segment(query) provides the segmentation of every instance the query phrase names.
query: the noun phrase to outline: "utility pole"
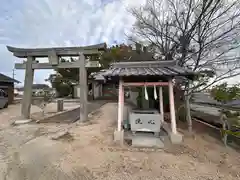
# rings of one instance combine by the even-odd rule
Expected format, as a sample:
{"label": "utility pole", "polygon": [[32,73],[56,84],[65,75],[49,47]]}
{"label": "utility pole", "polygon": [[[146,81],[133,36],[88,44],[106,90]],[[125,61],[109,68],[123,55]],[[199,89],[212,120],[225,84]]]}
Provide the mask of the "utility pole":
{"label": "utility pole", "polygon": [[[15,74],[16,76],[15,72],[15,69],[13,67],[12,72],[12,78],[15,79]],[[15,83],[14,84],[15,86]]]}
{"label": "utility pole", "polygon": [[12,78],[15,79],[15,74],[16,76],[15,72],[15,69],[12,69]]}

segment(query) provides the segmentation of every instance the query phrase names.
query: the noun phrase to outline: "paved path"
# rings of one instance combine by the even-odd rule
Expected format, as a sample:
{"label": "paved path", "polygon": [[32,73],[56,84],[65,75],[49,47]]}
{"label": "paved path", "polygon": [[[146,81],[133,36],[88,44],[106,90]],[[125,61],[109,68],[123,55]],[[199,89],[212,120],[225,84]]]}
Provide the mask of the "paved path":
{"label": "paved path", "polygon": [[197,103],[206,103],[219,104],[219,102],[218,102],[211,97],[209,93],[199,92],[201,93],[194,93],[193,96],[193,101]]}
{"label": "paved path", "polygon": [[[77,106],[78,108],[75,107],[73,110],[66,111],[53,117],[48,118],[42,121],[41,122],[56,123],[72,123],[80,119],[80,108],[78,104]],[[88,114],[92,112],[93,112],[98,109],[107,102],[103,101],[93,101],[88,103]],[[67,103],[66,103],[64,104],[69,104]]]}
{"label": "paved path", "polygon": [[220,108],[217,108],[205,105],[192,104],[190,105],[192,110],[196,111],[200,111],[211,115],[218,116],[220,115],[219,110],[220,112]]}

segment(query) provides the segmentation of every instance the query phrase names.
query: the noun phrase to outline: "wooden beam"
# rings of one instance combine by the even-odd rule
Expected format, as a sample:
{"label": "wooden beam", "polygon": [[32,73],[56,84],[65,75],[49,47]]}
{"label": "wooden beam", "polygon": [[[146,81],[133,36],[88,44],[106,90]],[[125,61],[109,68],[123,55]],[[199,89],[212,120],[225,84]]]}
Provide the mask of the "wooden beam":
{"label": "wooden beam", "polygon": [[[50,63],[39,63],[35,62],[35,64],[33,61],[32,68],[33,69],[47,69],[64,68],[79,68],[81,63],[79,62],[81,61],[76,61],[74,62],[62,62],[57,65],[54,65]],[[15,63],[15,69],[26,69],[26,63]],[[95,67],[99,68],[98,63],[95,63],[95,64],[91,62],[85,64],[85,67],[90,68],[97,68]]]}
{"label": "wooden beam", "polygon": [[168,86],[169,83],[167,82],[133,82],[131,83],[123,83],[123,86],[155,86],[153,85],[158,86]]}
{"label": "wooden beam", "polygon": [[[19,58],[26,58],[28,56],[32,56],[37,58],[41,57],[39,58],[47,57],[51,54],[51,50],[44,52],[39,51],[41,52],[14,52],[13,55]],[[70,56],[75,56],[77,57],[79,53],[74,50],[63,50],[55,53],[57,54],[55,55],[63,57]],[[98,50],[81,50],[82,53],[87,56],[94,55],[96,55],[100,53]]]}

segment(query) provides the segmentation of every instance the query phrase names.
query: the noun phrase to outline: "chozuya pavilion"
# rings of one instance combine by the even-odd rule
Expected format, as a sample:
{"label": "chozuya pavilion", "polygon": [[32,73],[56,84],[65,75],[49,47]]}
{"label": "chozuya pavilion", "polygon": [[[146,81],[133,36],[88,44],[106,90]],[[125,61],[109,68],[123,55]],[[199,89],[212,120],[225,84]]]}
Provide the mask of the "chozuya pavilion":
{"label": "chozuya pavilion", "polygon": [[[154,91],[154,99],[159,99],[159,109],[140,109],[128,108],[127,123],[128,123],[132,138],[132,145],[142,145],[142,143],[149,144],[153,144],[153,146],[158,146],[160,142],[160,137],[163,130],[173,144],[182,142],[182,135],[177,130],[175,113],[174,92],[173,87],[175,78],[183,77],[191,80],[195,75],[193,71],[181,67],[177,65],[177,61],[152,61],[130,62],[123,62],[113,63],[110,68],[97,75],[104,77],[105,81],[111,82],[119,85],[118,96],[118,126],[114,133],[114,139],[122,144],[127,132],[125,128],[126,119],[123,119],[124,112],[126,108],[124,108],[124,88],[137,87],[141,87],[145,98],[145,102],[150,100],[147,89],[151,87]],[[164,122],[163,97],[163,88],[164,86],[168,87],[170,114],[170,123]],[[152,132],[152,136],[148,135]]]}

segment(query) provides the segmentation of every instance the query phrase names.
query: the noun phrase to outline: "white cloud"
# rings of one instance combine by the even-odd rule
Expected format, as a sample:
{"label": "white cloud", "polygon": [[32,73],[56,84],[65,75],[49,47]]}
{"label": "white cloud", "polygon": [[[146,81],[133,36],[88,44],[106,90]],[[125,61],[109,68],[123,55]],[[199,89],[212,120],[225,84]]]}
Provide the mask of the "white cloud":
{"label": "white cloud", "polygon": [[[0,71],[8,75],[11,75],[14,62],[19,60],[6,50],[6,45],[11,45],[23,47],[38,47],[61,46],[87,45],[104,42],[112,44],[115,41],[124,41],[126,37],[124,33],[130,29],[134,21],[127,9],[138,6],[146,1],[144,0],[135,1],[131,0],[70,0],[66,1],[52,0],[30,0],[12,1],[2,0],[0,8],[0,55],[1,64],[5,63],[6,64],[0,67]],[[35,75],[35,82],[44,82],[49,73],[39,71]],[[23,82],[24,72],[16,71],[16,78]]]}

